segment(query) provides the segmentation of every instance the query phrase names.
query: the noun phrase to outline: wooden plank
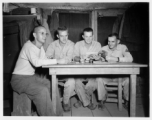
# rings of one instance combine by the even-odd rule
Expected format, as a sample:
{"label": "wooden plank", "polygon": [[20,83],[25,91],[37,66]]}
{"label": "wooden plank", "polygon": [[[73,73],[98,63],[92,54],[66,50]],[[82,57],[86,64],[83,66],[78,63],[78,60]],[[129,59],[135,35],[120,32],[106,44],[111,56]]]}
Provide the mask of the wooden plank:
{"label": "wooden plank", "polygon": [[118,81],[118,103],[119,111],[122,111],[122,82],[121,84],[122,78],[119,78]]}
{"label": "wooden plank", "polygon": [[127,110],[122,107],[122,111],[119,111],[117,104],[118,103],[105,103],[106,108],[109,112],[111,116],[116,117],[129,117],[128,112]]}
{"label": "wooden plank", "polygon": [[94,36],[93,36],[95,41],[99,40],[98,39],[98,33],[97,35],[98,31],[97,27],[98,29],[97,25],[97,21],[98,17],[97,12],[95,9],[93,12],[92,10],[92,16],[91,14],[92,17],[91,22],[91,26],[94,32],[93,31]]}
{"label": "wooden plank", "polygon": [[56,113],[56,97],[57,93],[56,89],[57,85],[56,75],[54,73],[52,76],[52,101],[53,105],[54,113]]}
{"label": "wooden plank", "polygon": [[130,115],[131,117],[135,117],[136,115],[136,75],[132,75],[134,74],[130,75]]}
{"label": "wooden plank", "polygon": [[111,116],[107,109],[106,108],[102,110],[100,110],[97,108],[94,110],[92,110],[93,114],[93,116],[97,117],[101,116],[102,117],[111,117]]}
{"label": "wooden plank", "polygon": [[122,69],[118,68],[50,68],[49,70],[49,74],[53,74],[54,72],[58,75],[78,75],[78,74],[80,75],[85,74],[87,75],[90,74],[88,75],[93,74],[139,74],[139,68],[120,68]]}
{"label": "wooden plank", "polygon": [[76,63],[72,62],[74,63],[63,64],[49,65],[45,65],[41,67],[48,68],[135,68],[146,67],[149,65],[144,64],[130,63],[113,63],[103,62],[99,64],[84,63]]}
{"label": "wooden plank", "polygon": [[85,117],[89,116],[93,116],[91,110],[86,107],[80,106],[82,107],[76,108],[72,105],[77,101],[75,97],[72,97],[71,100],[72,114],[72,116],[87,116]]}

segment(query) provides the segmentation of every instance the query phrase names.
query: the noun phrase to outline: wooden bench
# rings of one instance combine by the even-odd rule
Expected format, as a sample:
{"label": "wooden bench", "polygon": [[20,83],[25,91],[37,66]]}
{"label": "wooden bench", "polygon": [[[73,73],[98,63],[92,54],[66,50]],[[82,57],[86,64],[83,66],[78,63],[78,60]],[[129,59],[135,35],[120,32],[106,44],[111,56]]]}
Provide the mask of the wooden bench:
{"label": "wooden bench", "polygon": [[17,92],[13,92],[13,112],[10,114],[13,116],[32,116],[32,114],[31,105],[32,105],[31,101],[26,94],[22,93],[23,94],[18,94]]}

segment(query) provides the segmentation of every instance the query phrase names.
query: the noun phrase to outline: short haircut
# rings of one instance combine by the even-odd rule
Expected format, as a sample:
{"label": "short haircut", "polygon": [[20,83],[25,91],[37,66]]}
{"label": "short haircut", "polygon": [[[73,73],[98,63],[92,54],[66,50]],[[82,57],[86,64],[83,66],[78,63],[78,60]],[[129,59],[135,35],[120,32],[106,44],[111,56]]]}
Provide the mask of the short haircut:
{"label": "short haircut", "polygon": [[35,33],[39,31],[41,27],[42,28],[43,28],[47,29],[43,26],[36,26],[31,32],[29,38],[30,36],[30,41],[34,41],[35,39],[33,35],[33,33]]}
{"label": "short haircut", "polygon": [[86,27],[83,31],[83,35],[84,33],[85,32],[92,32],[93,35],[93,29],[89,27],[87,29]]}
{"label": "short haircut", "polygon": [[43,26],[36,26],[34,29],[33,33],[34,31],[34,33],[37,32],[42,28],[47,29]]}
{"label": "short haircut", "polygon": [[59,31],[68,31],[68,28],[65,26],[61,26],[63,27],[58,27],[57,32],[59,35]]}
{"label": "short haircut", "polygon": [[119,40],[119,37],[117,33],[113,33],[111,34],[107,37],[111,37],[115,36],[117,40],[118,38]]}

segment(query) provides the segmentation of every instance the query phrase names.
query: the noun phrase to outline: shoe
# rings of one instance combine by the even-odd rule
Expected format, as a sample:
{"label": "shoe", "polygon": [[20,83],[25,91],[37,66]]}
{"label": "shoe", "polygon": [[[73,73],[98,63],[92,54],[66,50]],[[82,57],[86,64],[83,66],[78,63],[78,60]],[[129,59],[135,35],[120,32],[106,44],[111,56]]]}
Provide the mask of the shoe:
{"label": "shoe", "polygon": [[79,99],[76,103],[75,102],[73,106],[76,108],[78,108],[82,106],[81,100],[80,102]]}
{"label": "shoe", "polygon": [[101,101],[98,105],[98,109],[101,110],[103,110],[105,107],[104,102],[105,104],[105,101]]}
{"label": "shoe", "polygon": [[123,106],[127,111],[129,108],[129,103],[130,102],[126,101],[125,102],[123,105]]}
{"label": "shoe", "polygon": [[87,107],[91,110],[92,110],[96,109],[96,105],[92,103],[90,103]]}
{"label": "shoe", "polygon": [[71,111],[71,109],[69,105],[70,104],[64,104],[63,102],[63,108],[65,112],[67,112]]}

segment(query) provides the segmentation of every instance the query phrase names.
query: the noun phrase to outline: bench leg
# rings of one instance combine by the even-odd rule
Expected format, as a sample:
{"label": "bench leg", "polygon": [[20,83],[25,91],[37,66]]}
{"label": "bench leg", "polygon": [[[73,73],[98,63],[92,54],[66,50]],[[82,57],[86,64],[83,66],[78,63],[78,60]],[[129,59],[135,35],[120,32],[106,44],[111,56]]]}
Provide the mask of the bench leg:
{"label": "bench leg", "polygon": [[14,92],[13,93],[13,112],[10,114],[13,116],[31,116],[31,101],[25,93],[24,95],[24,93],[19,95],[18,93]]}

